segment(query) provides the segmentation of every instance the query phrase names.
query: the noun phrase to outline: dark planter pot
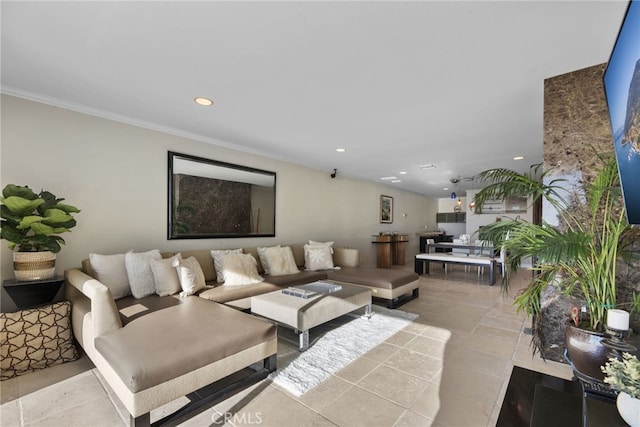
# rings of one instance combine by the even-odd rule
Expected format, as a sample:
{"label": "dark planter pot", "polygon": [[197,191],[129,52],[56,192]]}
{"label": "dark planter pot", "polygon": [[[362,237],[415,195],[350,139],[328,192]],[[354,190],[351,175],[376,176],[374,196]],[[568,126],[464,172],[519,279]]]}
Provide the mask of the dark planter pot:
{"label": "dark planter pot", "polygon": [[596,380],[602,382],[605,377],[600,367],[606,363],[608,358],[609,349],[601,343],[601,340],[607,337],[603,334],[578,328],[572,325],[567,325],[565,329],[565,345],[567,350],[567,354],[572,364],[577,376],[581,376],[586,380]]}

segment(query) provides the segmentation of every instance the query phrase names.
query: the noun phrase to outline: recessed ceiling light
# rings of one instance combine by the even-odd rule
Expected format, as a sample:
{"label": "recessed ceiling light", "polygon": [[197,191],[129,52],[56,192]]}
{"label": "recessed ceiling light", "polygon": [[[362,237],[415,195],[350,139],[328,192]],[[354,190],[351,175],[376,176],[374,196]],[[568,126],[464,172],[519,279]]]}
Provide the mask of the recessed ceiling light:
{"label": "recessed ceiling light", "polygon": [[444,187],[442,190],[446,191],[450,189],[448,187]]}
{"label": "recessed ceiling light", "polygon": [[398,178],[394,176],[387,176],[389,177],[385,177],[379,178],[382,180],[394,180]]}
{"label": "recessed ceiling light", "polygon": [[203,97],[197,97],[195,98],[194,99],[194,103],[195,101],[198,105],[205,106],[209,106],[213,105],[214,102],[211,99]]}
{"label": "recessed ceiling light", "polygon": [[398,173],[401,175],[405,175],[408,173],[406,171],[402,171]]}
{"label": "recessed ceiling light", "polygon": [[426,165],[421,165],[417,167],[420,169],[434,169],[436,166],[432,164],[424,164]]}
{"label": "recessed ceiling light", "polygon": [[517,156],[513,157],[513,160],[523,160],[524,158],[524,156]]}
{"label": "recessed ceiling light", "polygon": [[336,152],[342,153],[346,152],[346,149],[344,148],[336,148]]}
{"label": "recessed ceiling light", "polygon": [[398,183],[402,182],[401,180],[397,179],[395,180],[390,181],[393,183]]}

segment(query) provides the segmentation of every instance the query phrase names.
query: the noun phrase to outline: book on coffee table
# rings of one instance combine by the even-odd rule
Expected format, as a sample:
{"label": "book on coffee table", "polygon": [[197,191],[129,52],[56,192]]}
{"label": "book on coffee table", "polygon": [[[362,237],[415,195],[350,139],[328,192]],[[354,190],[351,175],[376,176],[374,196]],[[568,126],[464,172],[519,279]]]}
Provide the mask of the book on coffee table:
{"label": "book on coffee table", "polygon": [[317,281],[308,284],[291,287],[282,290],[282,293],[306,299],[316,295],[330,293],[338,291],[342,289],[342,286],[333,283],[321,281]]}

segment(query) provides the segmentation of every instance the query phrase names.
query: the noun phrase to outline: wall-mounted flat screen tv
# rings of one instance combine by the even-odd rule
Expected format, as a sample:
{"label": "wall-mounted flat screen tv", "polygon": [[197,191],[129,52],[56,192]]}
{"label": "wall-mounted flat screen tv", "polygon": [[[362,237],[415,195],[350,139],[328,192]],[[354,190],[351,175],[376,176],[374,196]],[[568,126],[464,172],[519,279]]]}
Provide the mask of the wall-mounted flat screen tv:
{"label": "wall-mounted flat screen tv", "polygon": [[618,166],[628,222],[633,225],[640,225],[640,0],[631,0],[628,7],[609,61],[604,74],[604,84],[614,145]]}

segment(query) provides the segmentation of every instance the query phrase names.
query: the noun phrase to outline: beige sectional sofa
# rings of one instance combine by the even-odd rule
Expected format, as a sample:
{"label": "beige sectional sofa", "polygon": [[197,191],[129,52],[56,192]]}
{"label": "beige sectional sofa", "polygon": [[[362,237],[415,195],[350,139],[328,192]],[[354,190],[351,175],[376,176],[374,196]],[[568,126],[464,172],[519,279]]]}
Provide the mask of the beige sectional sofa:
{"label": "beige sectional sofa", "polygon": [[371,289],[373,297],[384,300],[389,308],[395,308],[408,300],[419,297],[418,282],[419,276],[413,272],[397,269],[386,269],[370,267],[359,267],[359,251],[351,248],[333,248],[333,264],[339,268],[315,271],[309,271],[305,269],[304,243],[288,245],[292,250],[295,262],[300,272],[293,274],[274,276],[265,273],[256,247],[243,248],[244,253],[252,254],[256,258],[258,266],[258,272],[264,276],[264,282],[247,286],[226,287],[216,283],[216,270],[209,250],[181,251],[182,258],[194,256],[202,266],[207,284],[213,287],[202,292],[199,296],[206,299],[244,309],[250,309],[250,297],[256,295],[282,289],[283,287],[294,286],[320,280],[327,280],[364,287]]}
{"label": "beige sectional sofa", "polygon": [[[116,299],[112,296],[117,291],[98,280],[89,260],[85,260],[82,267],[65,271],[67,298],[72,302],[72,325],[75,338],[130,414],[132,424],[145,425],[150,423],[150,411],[183,396],[190,396],[203,387],[249,367],[256,373],[249,376],[250,381],[262,378],[276,369],[277,335],[276,325],[243,312],[250,309],[251,296],[318,280],[329,280],[371,288],[374,297],[385,299],[389,307],[395,307],[401,302],[418,296],[418,274],[404,270],[358,267],[358,250],[334,248],[333,261],[337,269],[314,271],[305,271],[304,245],[290,245],[300,272],[276,276],[265,275],[256,248],[244,248],[242,252],[254,255],[258,271],[265,277],[263,282],[240,286],[226,286],[217,282],[214,263],[209,250],[180,251],[182,259],[196,258],[208,286],[194,295],[185,297],[178,294],[166,296],[151,295],[138,298],[129,295]],[[162,258],[172,257],[173,253],[163,253]]]}

